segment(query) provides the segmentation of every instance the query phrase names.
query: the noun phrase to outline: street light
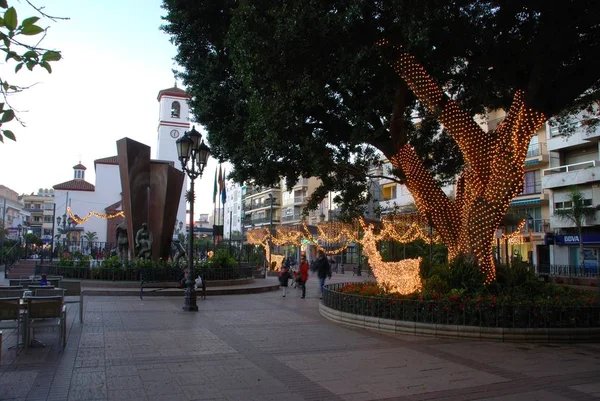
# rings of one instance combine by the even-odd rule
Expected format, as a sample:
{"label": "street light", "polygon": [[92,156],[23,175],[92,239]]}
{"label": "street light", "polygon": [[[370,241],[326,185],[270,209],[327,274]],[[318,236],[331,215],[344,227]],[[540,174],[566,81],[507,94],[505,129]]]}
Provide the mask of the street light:
{"label": "street light", "polygon": [[533,270],[533,249],[532,234],[534,230],[533,223],[534,225],[534,220],[532,216],[528,215],[527,219],[529,236],[529,241],[530,245],[529,248],[528,257],[530,266]]}
{"label": "street light", "polygon": [[270,201],[270,214],[269,235],[269,264],[267,268],[266,270],[265,268],[265,278],[266,280],[268,274],[268,270],[272,267],[271,263],[272,251],[273,251],[272,246],[272,234],[273,212],[273,208],[274,198],[271,192],[268,194]]}
{"label": "street light", "polygon": [[23,228],[21,224],[19,224],[18,227],[19,239],[19,243],[23,242],[22,241],[22,230]]}
{"label": "street light", "polygon": [[194,202],[195,198],[194,189],[194,180],[202,175],[203,171],[206,166],[210,153],[210,148],[203,142],[201,134],[196,131],[194,126],[191,131],[186,132],[181,138],[176,141],[178,157],[182,165],[182,169],[190,179],[190,188],[188,200],[190,207],[190,211],[188,255],[188,270],[183,310],[188,311],[198,311],[198,307],[196,301],[196,293],[194,287],[193,269],[194,267],[193,254],[194,210]]}

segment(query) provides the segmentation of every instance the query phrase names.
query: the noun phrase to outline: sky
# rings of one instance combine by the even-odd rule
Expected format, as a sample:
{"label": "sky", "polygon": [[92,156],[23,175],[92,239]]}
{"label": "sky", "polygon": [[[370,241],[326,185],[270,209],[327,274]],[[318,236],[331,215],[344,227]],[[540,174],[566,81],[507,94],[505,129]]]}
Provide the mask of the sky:
{"label": "sky", "polygon": [[[27,127],[11,122],[3,126],[16,134],[17,143],[6,139],[0,146],[0,183],[18,192],[28,194],[73,179],[73,167],[80,162],[87,167],[86,181],[95,184],[94,159],[117,155],[116,140],[127,137],[151,146],[153,158],[156,150],[159,103],[157,99],[158,91],[174,86],[173,69],[177,67],[173,60],[177,48],[170,43],[168,35],[159,29],[163,22],[162,0],[32,0],[34,4],[50,15],[70,18],[54,22],[45,18],[37,24],[50,29],[40,47],[61,51],[63,59],[51,64],[53,71],[51,75],[41,68],[31,72],[24,68],[16,75],[12,74],[14,64],[0,63],[0,75],[11,83],[24,86],[35,85],[23,92],[11,97],[9,101]],[[211,158],[203,176],[195,181],[197,193],[195,207],[196,219],[200,213],[213,213],[212,192],[216,160]],[[37,14],[25,1],[9,0],[9,4],[16,7],[20,20]],[[202,133],[202,127],[195,126]]]}

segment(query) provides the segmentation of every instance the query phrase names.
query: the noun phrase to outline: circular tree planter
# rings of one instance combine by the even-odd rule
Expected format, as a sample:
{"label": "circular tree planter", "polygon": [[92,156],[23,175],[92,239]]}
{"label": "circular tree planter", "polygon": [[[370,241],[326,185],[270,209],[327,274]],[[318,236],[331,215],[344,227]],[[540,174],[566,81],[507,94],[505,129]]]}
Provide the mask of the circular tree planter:
{"label": "circular tree planter", "polygon": [[520,342],[600,342],[600,306],[581,307],[527,306],[516,305],[493,308],[478,308],[471,305],[451,306],[433,301],[401,300],[342,293],[340,289],[346,284],[336,283],[325,286],[323,297],[318,309],[321,315],[333,321],[351,326],[394,333],[431,336],[447,338],[465,338],[485,340]]}

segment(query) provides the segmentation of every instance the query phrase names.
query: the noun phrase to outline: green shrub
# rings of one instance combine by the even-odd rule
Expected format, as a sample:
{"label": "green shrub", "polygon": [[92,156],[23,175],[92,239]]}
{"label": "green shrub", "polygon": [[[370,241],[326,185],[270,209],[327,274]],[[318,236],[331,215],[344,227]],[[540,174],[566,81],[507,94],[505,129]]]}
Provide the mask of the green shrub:
{"label": "green shrub", "polygon": [[437,274],[426,278],[422,279],[422,294],[426,296],[430,296],[436,293],[440,293],[443,294],[449,292],[449,287],[447,281],[438,275]]}
{"label": "green shrub", "polygon": [[198,265],[199,268],[211,268],[215,269],[222,268],[230,268],[236,266],[237,262],[225,249],[217,249],[213,256],[209,259],[205,260]]}
{"label": "green shrub", "polygon": [[485,277],[477,265],[474,257],[467,255],[458,255],[450,265],[450,267],[442,278],[445,278],[450,289],[464,290],[466,293],[471,294],[479,293],[484,290],[484,283]]}

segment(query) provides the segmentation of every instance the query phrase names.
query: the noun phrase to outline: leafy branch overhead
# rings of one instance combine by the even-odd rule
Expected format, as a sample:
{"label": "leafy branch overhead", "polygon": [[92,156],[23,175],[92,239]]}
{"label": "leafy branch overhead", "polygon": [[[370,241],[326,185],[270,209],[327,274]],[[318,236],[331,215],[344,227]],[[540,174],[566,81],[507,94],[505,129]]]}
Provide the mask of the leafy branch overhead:
{"label": "leafy branch overhead", "polygon": [[[343,213],[357,211],[366,201],[373,163],[394,157],[403,144],[411,145],[425,169],[439,184],[451,182],[463,170],[463,154],[432,111],[425,108],[390,65],[398,59],[391,46],[387,50],[377,46],[377,40],[386,39],[393,45],[400,45],[417,59],[448,96],[469,116],[500,108],[508,110],[518,89],[526,93],[525,105],[548,116],[558,116],[564,109],[573,112],[584,109],[599,98],[600,44],[597,33],[598,0],[567,0],[559,5],[531,0],[508,2],[489,0],[440,1],[286,0],[200,2],[193,0],[163,0],[165,30],[179,50],[175,60],[183,68],[179,75],[192,96],[191,109],[195,119],[206,128],[213,155],[230,162],[235,170],[228,176],[238,181],[253,181],[260,185],[272,185],[282,177],[291,185],[300,177],[318,176],[324,185],[312,197],[310,206],[314,208],[329,191],[338,191]],[[407,172],[397,167],[392,173],[403,183]]]}
{"label": "leafy branch overhead", "polygon": [[[51,63],[62,59],[59,51],[43,48],[41,44],[45,37],[48,28],[44,28],[39,25],[40,17],[32,16],[20,20],[16,9],[8,4],[8,0],[0,0],[0,9],[6,10],[0,19],[0,49],[5,55],[5,62],[14,65],[14,72],[17,73],[24,67],[31,71],[36,67],[41,67],[51,74],[52,70]],[[15,141],[16,137],[12,130],[4,128],[4,124],[15,120],[24,125],[9,103],[9,97],[28,88],[10,81],[4,76],[0,76],[0,90],[3,100],[0,104],[0,142],[4,142],[4,137]],[[54,20],[63,18],[53,17],[47,14],[41,9],[26,1],[41,17]]]}

